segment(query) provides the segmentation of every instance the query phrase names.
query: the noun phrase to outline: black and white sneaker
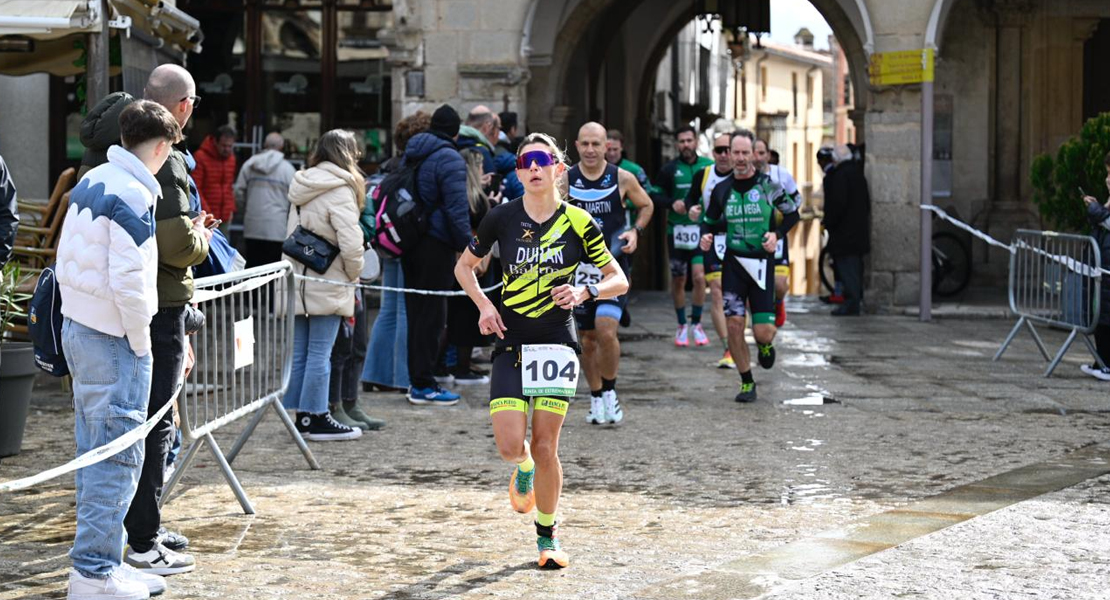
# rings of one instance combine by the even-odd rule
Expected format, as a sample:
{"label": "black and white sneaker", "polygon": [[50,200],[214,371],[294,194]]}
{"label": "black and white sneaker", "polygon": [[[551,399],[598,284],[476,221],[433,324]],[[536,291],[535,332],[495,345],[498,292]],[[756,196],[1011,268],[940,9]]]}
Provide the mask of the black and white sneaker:
{"label": "black and white sneaker", "polygon": [[357,439],[362,435],[361,429],[349,427],[336,421],[329,412],[317,415],[306,413],[298,413],[296,427],[305,439],[311,441],[337,441]]}
{"label": "black and white sneaker", "polygon": [[195,561],[192,556],[170,550],[160,543],[156,542],[150,551],[138,553],[129,547],[124,556],[125,563],[144,573],[156,575],[169,575],[190,572],[195,569]]}
{"label": "black and white sneaker", "polygon": [[185,550],[189,546],[189,541],[187,537],[177,532],[168,531],[165,527],[160,527],[158,531],[156,540],[170,550],[178,552]]}
{"label": "black and white sneaker", "polygon": [[1110,381],[1110,369],[1101,368],[1093,364],[1091,365],[1085,364],[1080,367],[1084,373],[1102,381]]}
{"label": "black and white sneaker", "polygon": [[470,385],[487,384],[490,380],[488,375],[476,369],[471,368],[467,373],[456,372],[453,375],[455,385]]}

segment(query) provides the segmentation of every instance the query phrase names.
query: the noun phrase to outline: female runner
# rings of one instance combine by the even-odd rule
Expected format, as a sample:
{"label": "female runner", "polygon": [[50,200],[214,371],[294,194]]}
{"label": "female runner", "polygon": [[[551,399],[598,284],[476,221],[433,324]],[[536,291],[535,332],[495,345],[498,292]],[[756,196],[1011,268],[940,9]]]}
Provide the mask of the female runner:
{"label": "female runner", "polygon": [[[495,439],[502,459],[514,464],[508,493],[513,510],[526,514],[537,508],[536,524],[539,567],[562,568],[570,563],[556,536],[556,512],[562,485],[562,470],[558,455],[559,433],[579,376],[578,345],[571,309],[587,300],[608,299],[622,295],[629,289],[626,277],[613,260],[598,227],[587,212],[564,202],[556,184],[566,169],[564,155],[550,136],[536,132],[526,137],[517,152],[517,174],[526,189],[522,199],[495,206],[482,221],[468,249],[461,256],[454,270],[457,280],[480,311],[479,328],[482,333],[497,335],[490,383],[490,409]],[[504,273],[500,312],[480,289],[474,271],[495,243],[499,244]],[[599,268],[603,277],[597,285],[577,287],[570,285],[580,264],[585,268]],[[533,400],[531,445],[526,441],[528,398]]]}

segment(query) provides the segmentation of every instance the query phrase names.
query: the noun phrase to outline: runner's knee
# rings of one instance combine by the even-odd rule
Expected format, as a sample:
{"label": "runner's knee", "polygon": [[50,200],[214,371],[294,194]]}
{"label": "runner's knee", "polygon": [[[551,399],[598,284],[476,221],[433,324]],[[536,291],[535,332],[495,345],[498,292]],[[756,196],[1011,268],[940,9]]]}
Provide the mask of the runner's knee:
{"label": "runner's knee", "polygon": [[537,464],[548,465],[558,461],[558,445],[555,439],[548,437],[539,436],[534,434],[531,447],[531,451],[533,459]]}
{"label": "runner's knee", "polygon": [[753,327],[753,335],[757,342],[765,344],[773,342],[777,330],[775,326],[770,324],[758,324]]}

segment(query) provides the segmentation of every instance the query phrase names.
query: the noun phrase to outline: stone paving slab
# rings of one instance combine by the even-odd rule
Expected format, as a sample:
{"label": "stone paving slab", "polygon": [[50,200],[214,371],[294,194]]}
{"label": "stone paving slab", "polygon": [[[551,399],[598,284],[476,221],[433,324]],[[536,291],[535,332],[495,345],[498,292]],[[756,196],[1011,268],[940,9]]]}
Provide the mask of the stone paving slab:
{"label": "stone paving slab", "polygon": [[[397,394],[364,394],[367,412],[388,420],[388,428],[348,443],[311,444],[324,471],[310,471],[272,414],[263,423],[234,466],[259,514],[244,516],[211,459],[203,455],[166,507],[165,522],[192,538],[199,566],[195,573],[172,577],[169,598],[517,598],[536,595],[599,600],[639,597],[643,589],[699,574],[1034,463],[1056,460],[1079,448],[1110,439],[1110,386],[1081,375],[1082,352],[1074,349],[1052,379],[1039,376],[1045,365],[1030,340],[1019,340],[1000,363],[989,360],[1011,325],[1007,321],[941,320],[926,324],[900,315],[833,320],[817,302],[794,302],[779,344],[779,365],[771,372],[755,369],[761,400],[753,405],[734,404],[737,374],[712,368],[721,348],[678,349],[673,346],[673,312],[664,294],[636,295],[618,384],[628,420],[618,428],[586,425],[584,401],[573,404],[560,442],[565,478],[561,531],[573,565],[563,572],[537,572],[530,518],[512,513],[504,497],[510,472],[495,454],[482,385],[463,390],[464,403],[448,409],[415,408]],[[888,598],[906,591],[936,599],[944,589],[962,590],[961,598],[1097,598],[1101,588],[1089,583],[1106,572],[1106,476],[975,518],[782,588],[774,598]],[[72,478],[63,478],[27,492],[0,497],[0,599],[63,597],[67,550],[73,535]],[[49,386],[41,388],[31,415],[23,454],[0,463],[0,481],[29,475],[72,458],[72,414],[67,397]],[[216,436],[226,448],[242,425],[235,424]],[[783,403],[815,397],[836,402],[817,405]],[[1064,335],[1046,331],[1046,341],[1061,342]],[[1075,573],[1074,582],[1047,574]]]}

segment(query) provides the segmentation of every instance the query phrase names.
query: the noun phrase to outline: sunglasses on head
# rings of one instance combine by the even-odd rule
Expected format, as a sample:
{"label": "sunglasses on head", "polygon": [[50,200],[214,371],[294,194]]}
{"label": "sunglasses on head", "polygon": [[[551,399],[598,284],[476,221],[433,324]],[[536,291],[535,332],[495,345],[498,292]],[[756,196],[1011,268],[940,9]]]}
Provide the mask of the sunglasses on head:
{"label": "sunglasses on head", "polygon": [[530,169],[533,163],[542,168],[555,164],[555,158],[551,153],[544,151],[531,151],[520,155],[517,159],[517,169]]}
{"label": "sunglasses on head", "polygon": [[729,153],[730,149],[728,146],[718,146],[713,149],[714,153],[721,154]]}

